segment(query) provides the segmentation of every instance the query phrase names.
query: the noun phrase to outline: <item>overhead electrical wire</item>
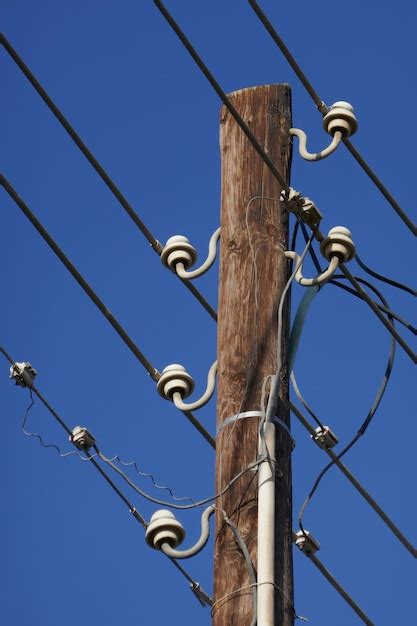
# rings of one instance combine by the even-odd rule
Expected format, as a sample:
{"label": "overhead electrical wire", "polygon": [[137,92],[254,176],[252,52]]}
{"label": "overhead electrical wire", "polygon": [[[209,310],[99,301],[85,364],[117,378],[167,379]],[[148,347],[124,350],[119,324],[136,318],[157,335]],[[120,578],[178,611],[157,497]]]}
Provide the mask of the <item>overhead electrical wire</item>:
{"label": "overhead electrical wire", "polygon": [[[105,479],[119,497],[129,509],[129,510],[144,528],[147,524],[143,517],[118,488],[115,484],[99,465],[86,453],[86,457]],[[34,393],[41,402],[68,435],[72,436],[72,431],[59,414],[55,410],[36,387],[33,383],[29,388],[30,393],[31,403],[27,409],[26,414],[31,407],[33,402],[33,395]],[[13,367],[15,362],[2,346],[0,347],[0,351]]]}
{"label": "overhead electrical wire", "polygon": [[[0,33],[0,43],[9,55],[56,118],[97,173],[115,197],[119,203],[149,243],[152,248],[160,256],[163,248],[162,244],[157,240],[132,207],[117,186],[92,153],[60,110],[11,44],[6,38],[4,34]],[[213,307],[209,304],[198,290],[189,280],[178,277],[185,286],[195,297],[214,320],[217,320],[217,315]]]}
{"label": "overhead electrical wire", "polygon": [[[319,448],[334,461],[336,466],[344,475],[358,492],[378,515],[409,552],[416,558],[417,556],[417,550],[398,528],[378,504],[355,477],[349,469],[338,458],[337,454],[330,448],[323,448]],[[297,418],[303,426],[310,434],[313,440],[317,434],[314,428],[294,403],[290,401],[290,407],[291,411]]]}
{"label": "overhead electrical wire", "polygon": [[[282,175],[278,170],[241,116],[231,102],[226,94],[207,67],[191,43],[172,16],[160,0],[152,0],[172,29],[209,82],[246,136],[256,151],[285,191],[289,189],[289,185]],[[340,269],[352,284],[388,331],[392,334],[414,363],[417,363],[417,355],[396,330],[392,328],[371,298],[362,290],[360,284],[357,282],[344,264],[340,264]],[[321,242],[324,238],[317,226],[310,226],[316,239]],[[310,248],[314,263],[318,268],[318,261],[312,247]],[[307,242],[308,236],[305,224],[301,223],[303,234]]]}
{"label": "overhead electrical wire", "polygon": [[383,275],[368,267],[361,259],[356,252],[355,259],[359,266],[367,273],[371,276],[381,281],[398,289],[406,292],[415,297],[417,297],[417,290]]}
{"label": "overhead electrical wire", "polygon": [[[314,89],[311,83],[296,61],[294,57],[256,0],[248,0],[250,5],[265,28],[303,85],[321,114],[325,115],[329,110],[327,106]],[[348,137],[344,137],[343,142],[349,151],[368,176],[386,199],[397,214],[404,223],[415,236],[417,235],[417,226],[409,217],[389,191],[353,145]]]}
{"label": "overhead electrical wire", "polygon": [[[103,315],[114,329],[123,341],[142,365],[154,381],[158,380],[160,376],[159,372],[151,363],[131,338],[122,326],[84,278],[76,268],[25,203],[19,196],[15,190],[2,174],[0,174],[0,183],[12,199],[66,268]],[[181,411],[212,447],[215,448],[215,440],[198,420],[194,416],[189,410]]]}
{"label": "overhead electrical wire", "polygon": [[[146,529],[148,524],[145,519],[137,509],[122,492],[98,463],[94,457],[86,449],[84,458],[78,455],[81,460],[85,460],[90,462],[124,503],[127,507],[135,519]],[[65,431],[67,434],[72,435],[72,431],[57,412],[43,396],[39,390],[32,384],[29,388],[31,402],[26,411],[24,418],[24,424],[26,419],[27,415],[33,404],[33,398],[32,394],[35,394],[41,402]],[[175,559],[167,557],[172,563],[190,583],[190,587],[194,594],[203,606],[211,606],[211,600],[200,586]],[[12,366],[16,363],[3,347],[0,346],[0,351]],[[61,452],[58,446],[52,446],[57,449],[61,456],[65,456]],[[42,447],[51,447],[49,446],[44,446],[41,440]],[[39,435],[35,434],[34,435],[41,439]]]}
{"label": "overhead electrical wire", "polygon": [[[362,424],[356,434],[337,456],[337,460],[340,460],[358,441],[365,433],[376,413],[387,387],[394,363],[395,355],[395,340],[391,337],[389,355],[383,379],[379,387],[371,407]],[[335,464],[336,460],[332,459],[330,463],[325,466],[316,479],[300,510],[298,517],[299,527],[305,535],[303,524],[303,517],[307,507],[316,491],[321,481],[330,468]],[[375,287],[370,286],[381,300],[384,305],[388,307],[388,303],[383,296]],[[394,324],[393,319],[389,318],[391,324]],[[303,403],[305,407],[306,403],[304,399]]]}
{"label": "overhead electrical wire", "polygon": [[[336,579],[334,577],[318,558],[315,553],[305,552],[302,553],[310,560],[311,560],[316,567],[353,610],[367,626],[374,626],[374,623],[370,619]],[[297,538],[297,534],[293,532],[293,541],[295,542]]]}

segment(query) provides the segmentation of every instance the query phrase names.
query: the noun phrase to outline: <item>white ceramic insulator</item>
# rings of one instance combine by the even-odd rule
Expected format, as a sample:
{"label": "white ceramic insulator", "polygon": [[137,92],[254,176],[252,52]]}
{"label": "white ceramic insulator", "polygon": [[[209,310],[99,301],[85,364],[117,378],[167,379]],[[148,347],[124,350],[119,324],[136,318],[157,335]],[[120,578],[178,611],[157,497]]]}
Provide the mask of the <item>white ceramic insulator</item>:
{"label": "white ceramic insulator", "polygon": [[164,265],[175,272],[177,264],[181,263],[186,270],[195,263],[197,258],[197,253],[195,249],[189,241],[188,238],[182,235],[174,235],[168,239],[161,253],[161,260]]}
{"label": "white ceramic insulator", "polygon": [[209,519],[215,511],[215,507],[211,505],[203,511],[201,518],[201,531],[200,536],[194,545],[187,549],[183,550],[176,550],[174,546],[167,541],[158,543],[158,547],[168,556],[177,559],[187,559],[194,556],[204,548],[208,540],[210,532]]}
{"label": "white ceramic insulator", "polygon": [[165,399],[172,400],[175,393],[180,394],[181,398],[186,398],[194,391],[194,381],[182,365],[178,364],[170,364],[164,368],[157,383],[157,389],[160,395]]}
{"label": "white ceramic insulator", "polygon": [[323,256],[328,260],[332,259],[335,255],[339,258],[340,262],[345,263],[353,259],[356,253],[355,247],[350,230],[342,226],[336,226],[330,230],[326,238],[321,242],[320,249]]}
{"label": "white ceramic insulator", "polygon": [[185,531],[183,526],[175,517],[171,511],[167,510],[158,510],[153,514],[151,518],[145,534],[145,539],[149,546],[155,549],[161,549],[162,544],[168,544],[171,548],[175,548],[184,541]]}
{"label": "white ceramic insulator", "polygon": [[344,137],[348,137],[354,134],[357,130],[358,124],[353,107],[350,103],[343,101],[336,101],[330,108],[330,109],[323,118],[323,127],[326,132],[333,136],[334,136],[337,131],[341,132]]}

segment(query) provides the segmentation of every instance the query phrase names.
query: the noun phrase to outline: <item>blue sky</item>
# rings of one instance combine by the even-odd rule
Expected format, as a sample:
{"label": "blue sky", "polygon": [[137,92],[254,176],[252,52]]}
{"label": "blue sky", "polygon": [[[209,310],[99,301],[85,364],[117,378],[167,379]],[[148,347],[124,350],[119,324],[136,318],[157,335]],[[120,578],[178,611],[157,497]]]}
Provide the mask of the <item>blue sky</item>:
{"label": "blue sky", "polygon": [[[71,3],[0,0],[2,30],[160,241],[180,232],[189,237],[203,257],[209,236],[219,224],[220,172],[218,129],[220,102],[151,2],[77,1]],[[10,385],[6,360],[0,378],[0,405],[3,418],[3,453],[1,457],[4,508],[0,519],[3,571],[0,616],[7,626],[122,623],[149,624],[209,624],[210,612],[200,606],[170,562],[145,546],[143,531],[92,468],[73,457],[65,460],[21,434],[21,419],[28,403],[27,392]],[[18,361],[30,360],[38,371],[37,386],[69,424],[88,426],[105,452],[133,460],[180,496],[205,497],[213,492],[214,454],[181,414],[157,395],[153,382],[3,191],[0,266],[3,302],[0,313],[1,343]],[[172,361],[183,363],[201,386],[216,355],[216,326],[209,316],[166,269],[7,55],[1,50],[2,171],[159,370]],[[351,0],[348,6],[327,1],[284,4],[266,0],[262,5],[327,103],[346,99],[354,105],[360,128],[353,140],[415,222],[415,68],[416,4],[403,0],[394,3]],[[314,302],[307,322],[295,368],[300,387],[313,407],[344,443],[355,433],[371,404],[384,371],[389,344],[388,333],[363,303],[328,285]],[[321,541],[320,557],[378,626],[414,621],[414,560],[338,471],[329,472],[306,514],[305,525]],[[326,142],[318,113],[244,0],[197,2],[173,0],[168,4],[227,92],[264,83],[287,82],[292,86],[294,125],[306,130],[314,147]],[[294,151],[291,184],[313,199],[324,213],[323,231],[341,223],[351,228],[360,257],[376,270],[415,286],[414,238],[345,150],[341,149],[322,163],[303,163]],[[399,347],[388,391],[366,436],[346,458],[347,464],[409,538],[416,543],[414,365]],[[361,622],[302,554],[294,554],[296,610],[312,624],[350,626]],[[326,458],[312,443],[294,419],[294,512],[298,510]],[[27,427],[65,450],[72,449],[50,415],[36,401]],[[212,545],[186,565],[191,574],[211,593],[212,549]],[[416,318],[413,297],[386,286],[382,287],[393,309],[412,321]],[[209,301],[217,304],[217,266],[197,283]],[[198,533],[198,515],[192,512],[181,515],[190,542]],[[208,430],[215,432],[215,401],[197,414]],[[156,507],[130,496],[147,519]],[[303,292],[294,288],[293,311]],[[415,346],[414,336],[402,328],[402,335]],[[363,274],[353,262],[350,271]]]}

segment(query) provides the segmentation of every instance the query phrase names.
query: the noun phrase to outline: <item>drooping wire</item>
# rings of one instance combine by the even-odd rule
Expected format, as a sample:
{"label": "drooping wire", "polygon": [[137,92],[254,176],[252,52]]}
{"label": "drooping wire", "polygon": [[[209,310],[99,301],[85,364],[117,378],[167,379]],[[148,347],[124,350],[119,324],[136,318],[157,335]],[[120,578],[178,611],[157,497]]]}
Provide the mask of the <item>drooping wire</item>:
{"label": "drooping wire", "polygon": [[[301,531],[305,534],[305,530],[303,526],[303,517],[306,510],[320,483],[325,475],[333,465],[341,459],[358,441],[365,433],[378,409],[383,397],[389,381],[394,363],[396,343],[393,337],[391,337],[389,353],[388,359],[384,375],[375,397],[372,405],[365,419],[356,434],[335,458],[322,469],[315,481],[298,514],[298,520]],[[388,302],[378,289],[369,284],[370,287],[385,306],[389,308]],[[388,315],[390,324],[394,325],[393,317]]]}
{"label": "drooping wire", "polygon": [[404,284],[378,273],[367,266],[361,259],[356,252],[355,258],[359,266],[367,273],[371,276],[379,280],[396,288],[404,291],[417,298],[417,290],[410,287]]}
{"label": "drooping wire", "polygon": [[[34,214],[20,197],[12,186],[2,174],[0,174],[0,183],[25,216],[31,223],[40,235],[67,269],[76,281],[106,319],[145,369],[154,381],[158,380],[160,376],[159,372],[151,363],[122,326],[69,259],[44,227]],[[212,447],[215,448],[215,441],[205,428],[194,416],[189,410],[181,411]]]}
{"label": "drooping wire", "polygon": [[[15,63],[50,110],[103,181],[115,197],[124,210],[147,240],[152,248],[160,255],[163,247],[140,218],[114,182],[98,161],[60,110],[11,44],[4,35],[0,33],[0,43]],[[191,282],[186,279],[178,277],[185,286],[199,302],[214,320],[217,321],[217,315],[215,311],[198,290]]]}
{"label": "drooping wire", "polygon": [[257,460],[251,463],[232,478],[230,482],[219,492],[206,498],[195,501],[190,498],[187,499],[193,500],[191,504],[184,504],[182,505],[157,498],[149,494],[133,482],[126,473],[114,464],[112,460],[108,458],[101,452],[97,446],[93,447],[101,460],[108,465],[138,494],[145,499],[155,504],[168,507],[174,509],[187,510],[203,506],[220,498],[233,486],[233,484],[249,471],[259,466],[266,458],[264,455],[260,456]]}
{"label": "drooping wire", "polygon": [[[137,509],[126,497],[97,462],[95,456],[97,455],[92,455],[85,451],[85,458],[76,453],[81,460],[91,461],[90,462],[124,503],[128,507],[129,511],[138,522],[146,529],[147,523],[145,519]],[[33,405],[33,393],[35,394],[60,425],[67,433],[72,434],[71,430],[62,418],[43,396],[33,384],[29,389],[31,401],[25,412],[23,422],[23,426],[25,426],[28,414]],[[179,565],[174,559],[167,557],[180,573],[188,580],[192,592],[203,606],[211,606],[211,600],[208,595],[201,588],[198,582],[193,579],[182,566]],[[25,434],[37,437],[43,447],[54,447],[61,456],[68,456],[68,454],[62,453],[58,447],[53,445],[44,445],[41,437],[34,433],[25,432]],[[0,353],[2,353],[12,366],[15,362],[2,346],[0,346]]]}
{"label": "drooping wire", "polygon": [[315,413],[308,404],[304,398],[298,386],[295,376],[294,371],[292,371],[290,377],[291,382],[295,393],[299,401],[304,407],[312,418],[316,423],[323,431],[324,426],[323,424]]}
{"label": "drooping wire", "polygon": [[256,626],[257,622],[257,578],[254,566],[248,549],[236,525],[227,517],[226,513],[224,513],[224,521],[230,528],[233,534],[243,556],[245,562],[251,585],[253,601],[252,606],[252,613],[251,626]]}
{"label": "drooping wire", "polygon": [[[327,113],[329,109],[319,96],[280,36],[257,2],[254,0],[248,0],[250,5],[265,28],[288,62],[320,112],[323,116]],[[397,214],[415,236],[417,234],[417,227],[408,216],[382,182],[353,145],[348,137],[344,137],[343,142],[349,151],[368,176],[386,199]]]}
{"label": "drooping wire", "polygon": [[[374,301],[379,310],[391,317],[397,321],[407,329],[415,335],[417,335],[417,328],[413,326],[413,325],[391,309],[390,309],[375,301]],[[351,294],[360,299],[363,299],[361,295],[355,290],[350,287],[339,282],[334,278],[337,276],[339,280],[347,278],[342,275],[336,275],[329,281],[329,283]],[[356,280],[369,287],[371,283],[365,281],[365,279],[355,276]]]}
{"label": "drooping wire", "polygon": [[[98,452],[92,454],[90,453],[86,456],[75,450],[63,452],[58,445],[49,443],[47,445],[39,433],[31,432],[26,430],[26,426],[29,413],[34,405],[34,401],[32,388],[29,388],[30,403],[26,409],[22,421],[22,430],[25,435],[29,437],[33,437],[37,439],[42,447],[46,449],[54,449],[62,459],[72,456],[76,456],[82,461],[89,461],[94,458],[101,458]],[[131,460],[127,462],[122,460],[119,455],[115,455],[108,460],[112,462],[116,461],[121,465],[129,467],[133,467],[139,476],[149,478],[152,482],[155,489],[167,491],[173,500],[178,501],[189,500],[194,506],[198,506],[190,496],[182,497],[177,497],[170,487],[158,484],[153,474],[140,470],[136,462]]]}

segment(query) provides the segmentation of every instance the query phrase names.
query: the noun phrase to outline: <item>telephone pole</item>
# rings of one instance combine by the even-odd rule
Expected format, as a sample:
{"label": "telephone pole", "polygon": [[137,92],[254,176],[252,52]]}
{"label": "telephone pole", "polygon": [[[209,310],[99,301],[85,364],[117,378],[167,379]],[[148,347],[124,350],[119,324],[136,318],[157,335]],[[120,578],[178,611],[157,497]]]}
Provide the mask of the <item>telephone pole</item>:
{"label": "telephone pole", "polygon": [[[288,215],[282,211],[279,199],[281,187],[261,160],[228,111],[224,106],[221,111],[220,139],[222,163],[221,251],[218,321],[218,387],[216,469],[216,493],[225,488],[235,476],[256,460],[258,452],[258,430],[260,418],[255,416],[225,421],[238,414],[261,409],[262,386],[268,376],[275,374],[277,363],[277,309],[280,296],[288,277],[287,264],[283,252],[288,246]],[[237,528],[248,548],[253,565],[257,571],[258,545],[258,473],[255,468],[245,472],[217,502],[214,571],[213,626],[250,626],[253,618],[253,602],[251,582],[242,552],[230,527],[225,523],[223,510]],[[279,626],[292,626],[294,621],[293,598],[292,545],[291,439],[283,427],[277,426],[275,441],[276,452],[274,581],[274,625]],[[289,178],[291,151],[289,133],[291,122],[291,98],[289,85],[268,85],[240,90],[228,96],[285,178]],[[280,419],[289,424],[287,354],[289,309],[286,305],[283,320],[282,365],[280,376],[280,399],[277,412]]]}

